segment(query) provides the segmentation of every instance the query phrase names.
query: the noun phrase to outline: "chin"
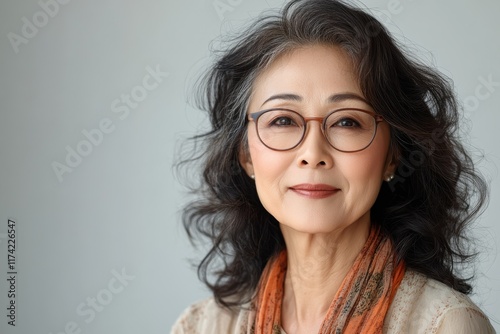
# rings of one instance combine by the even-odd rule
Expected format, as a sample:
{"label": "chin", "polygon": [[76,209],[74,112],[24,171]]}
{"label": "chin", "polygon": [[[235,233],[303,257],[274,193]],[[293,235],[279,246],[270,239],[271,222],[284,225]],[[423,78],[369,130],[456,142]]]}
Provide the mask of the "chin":
{"label": "chin", "polygon": [[347,226],[333,222],[331,218],[329,219],[317,219],[317,217],[311,216],[306,219],[300,220],[295,219],[293,220],[288,220],[287,223],[280,223],[281,227],[286,229],[290,229],[296,232],[312,234],[323,233],[331,233]]}
{"label": "chin", "polygon": [[363,227],[369,228],[370,222],[369,216],[363,216],[357,219],[354,219],[346,217],[341,217],[337,214],[330,213],[328,214],[323,211],[324,215],[319,215],[312,212],[308,213],[303,212],[297,213],[292,212],[281,220],[279,219],[282,231],[286,229],[296,232],[312,234],[326,234],[344,231],[347,229],[352,229],[355,231],[360,228],[363,229]]}

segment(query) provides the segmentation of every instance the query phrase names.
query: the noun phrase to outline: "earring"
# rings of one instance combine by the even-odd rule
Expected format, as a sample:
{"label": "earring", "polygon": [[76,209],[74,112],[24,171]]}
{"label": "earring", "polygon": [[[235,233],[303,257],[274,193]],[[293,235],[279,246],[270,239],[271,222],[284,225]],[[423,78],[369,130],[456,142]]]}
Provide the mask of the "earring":
{"label": "earring", "polygon": [[249,176],[251,177],[249,178],[255,179],[255,175],[253,174]]}
{"label": "earring", "polygon": [[392,174],[388,176],[385,180],[387,182],[389,182],[393,180],[394,179],[394,175]]}

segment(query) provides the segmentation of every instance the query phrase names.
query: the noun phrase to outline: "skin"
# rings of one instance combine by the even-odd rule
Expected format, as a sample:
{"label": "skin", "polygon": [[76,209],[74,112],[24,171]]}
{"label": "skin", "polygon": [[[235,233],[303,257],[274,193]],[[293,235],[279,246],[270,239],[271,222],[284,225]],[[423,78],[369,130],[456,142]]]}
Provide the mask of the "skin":
{"label": "skin", "polygon": [[[382,183],[387,176],[393,174],[396,166],[392,161],[389,149],[390,128],[386,122],[379,123],[376,135],[371,145],[363,151],[350,153],[340,152],[331,147],[322,134],[320,122],[314,121],[308,123],[308,130],[302,143],[290,151],[274,151],[264,146],[258,138],[254,123],[250,122],[248,128],[248,151],[240,151],[240,163],[250,177],[254,175],[258,195],[264,207],[279,221],[288,252],[288,265],[282,309],[282,326],[288,334],[318,332],[327,310],[343,280],[365,242],[370,230],[370,210],[379,192]],[[248,114],[270,108],[281,107],[294,110],[306,117],[323,117],[335,108],[352,107],[373,111],[369,104],[365,101],[349,58],[340,48],[332,46],[308,45],[294,50],[279,57],[256,78],[249,103]],[[326,184],[339,189],[329,196],[320,199],[312,193],[295,191],[292,186],[303,184]],[[347,94],[357,95],[359,98],[328,100],[331,95]],[[282,94],[294,94],[299,98],[270,98]]]}

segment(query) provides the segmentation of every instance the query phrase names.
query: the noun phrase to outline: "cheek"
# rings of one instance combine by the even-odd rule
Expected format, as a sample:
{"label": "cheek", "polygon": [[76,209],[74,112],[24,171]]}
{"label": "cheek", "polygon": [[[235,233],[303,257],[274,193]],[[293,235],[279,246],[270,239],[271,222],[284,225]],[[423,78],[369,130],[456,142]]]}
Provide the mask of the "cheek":
{"label": "cheek", "polygon": [[358,196],[367,200],[374,201],[378,194],[382,183],[386,167],[386,160],[388,149],[388,142],[384,136],[383,140],[374,141],[368,149],[346,156],[346,159],[337,162],[349,184],[351,195]]}
{"label": "cheek", "polygon": [[290,163],[287,152],[273,151],[262,144],[254,130],[248,130],[248,143],[250,155],[256,179],[271,181],[283,173],[289,167]]}
{"label": "cheek", "polygon": [[[373,160],[368,160],[362,159],[364,160],[354,161],[344,168],[344,176],[348,183],[349,190],[348,194],[354,200],[352,201],[358,203],[367,201],[368,202],[374,202],[374,201],[378,195],[382,182],[382,175],[383,163],[373,163]],[[369,161],[372,163],[367,163]]]}
{"label": "cheek", "polygon": [[284,192],[283,187],[283,177],[293,162],[293,160],[287,152],[282,152],[274,151],[264,146],[253,132],[249,131],[248,136],[248,140],[250,156],[252,163],[256,186],[259,198],[266,209],[271,210],[280,205],[282,197]]}
{"label": "cheek", "polygon": [[255,177],[255,182],[258,187],[264,187],[268,189],[271,187],[278,187],[282,178],[282,177],[289,165],[287,161],[277,156],[281,152],[274,152],[265,147],[255,147],[250,146],[250,151]]}
{"label": "cheek", "polygon": [[373,154],[364,154],[364,151],[362,154],[354,156],[350,156],[345,159],[345,161],[338,161],[337,165],[342,167],[344,174],[348,179],[362,181],[370,181],[381,180],[384,166],[385,155],[383,158]]}

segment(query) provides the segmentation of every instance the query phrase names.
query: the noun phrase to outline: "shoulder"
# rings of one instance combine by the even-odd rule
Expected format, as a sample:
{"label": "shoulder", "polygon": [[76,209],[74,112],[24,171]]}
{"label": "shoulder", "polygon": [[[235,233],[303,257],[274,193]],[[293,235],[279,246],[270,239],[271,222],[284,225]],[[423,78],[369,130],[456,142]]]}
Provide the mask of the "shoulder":
{"label": "shoulder", "polygon": [[436,333],[440,334],[457,333],[469,334],[476,333],[495,333],[488,319],[478,307],[473,303],[469,297],[436,280],[430,279],[419,273],[409,270],[404,277],[387,314],[384,326],[386,333]]}
{"label": "shoulder", "polygon": [[229,310],[217,304],[214,298],[210,297],[193,304],[184,310],[171,329],[171,334],[180,334],[187,333],[191,334],[220,333],[247,333],[248,325],[254,323],[249,321],[253,315],[249,308],[249,305],[245,305],[235,310]]}

